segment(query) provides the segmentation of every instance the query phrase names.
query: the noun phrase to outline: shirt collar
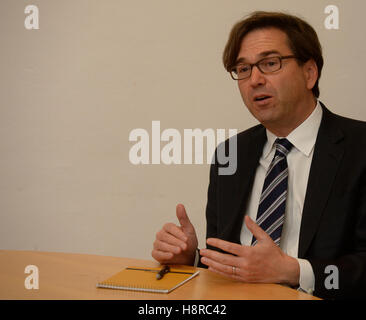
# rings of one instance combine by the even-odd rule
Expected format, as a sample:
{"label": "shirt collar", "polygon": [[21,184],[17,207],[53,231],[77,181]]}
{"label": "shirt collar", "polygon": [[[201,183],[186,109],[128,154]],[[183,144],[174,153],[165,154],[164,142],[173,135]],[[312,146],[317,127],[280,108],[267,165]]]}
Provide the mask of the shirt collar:
{"label": "shirt collar", "polygon": [[[323,111],[318,100],[315,108],[308,118],[301,124],[296,128],[286,137],[292,144],[292,145],[306,156],[309,157],[311,152],[314,147],[316,140],[322,117]],[[268,157],[271,151],[274,146],[274,142],[278,137],[271,132],[266,128],[267,142],[264,148],[263,153],[263,157],[266,158]]]}

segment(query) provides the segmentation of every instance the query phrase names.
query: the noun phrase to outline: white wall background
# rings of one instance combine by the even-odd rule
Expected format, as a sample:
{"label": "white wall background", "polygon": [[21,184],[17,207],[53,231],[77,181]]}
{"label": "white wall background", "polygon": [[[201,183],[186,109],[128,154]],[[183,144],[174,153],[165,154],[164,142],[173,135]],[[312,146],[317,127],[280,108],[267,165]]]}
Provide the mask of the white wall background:
{"label": "white wall background", "polygon": [[[232,25],[252,10],[283,10],[302,16],[316,29],[323,46],[325,65],[320,85],[322,101],[334,112],[366,121],[366,110],[364,101],[366,64],[365,25],[366,4],[364,0],[273,1],[269,0],[244,1],[240,0],[105,0],[0,0],[0,249],[37,250],[88,253],[149,259],[155,234],[166,221],[176,222],[175,204],[184,203],[199,235],[200,247],[204,247],[205,229],[205,212],[209,165],[131,165],[128,155],[133,142],[128,140],[131,129],[143,128],[151,133],[151,121],[161,121],[161,130],[174,127],[182,132],[186,128],[235,128],[243,130],[257,123],[243,105],[236,85],[221,65],[221,55]],[[340,18],[339,30],[327,30],[323,24],[327,16],[323,11],[327,5],[338,5]],[[30,4],[38,5],[40,30],[26,30],[24,8]]]}

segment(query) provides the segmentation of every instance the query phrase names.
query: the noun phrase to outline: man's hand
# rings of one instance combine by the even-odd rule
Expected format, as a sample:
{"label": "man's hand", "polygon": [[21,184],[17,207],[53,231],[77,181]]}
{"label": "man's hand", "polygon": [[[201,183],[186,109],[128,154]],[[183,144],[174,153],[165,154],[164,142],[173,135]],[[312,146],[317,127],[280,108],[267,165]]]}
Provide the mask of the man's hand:
{"label": "man's hand", "polygon": [[214,238],[207,239],[207,244],[221,249],[231,254],[226,254],[207,249],[201,249],[200,253],[202,254],[201,262],[208,266],[210,270],[228,277],[245,282],[268,283],[285,283],[293,286],[298,285],[299,281],[300,268],[296,259],[285,254],[273,241],[267,233],[256,224],[256,223],[246,215],[245,222],[248,228],[259,242],[254,246],[245,246]]}
{"label": "man's hand", "polygon": [[152,257],[162,264],[176,264],[193,265],[198,242],[195,230],[189,219],[183,204],[178,204],[176,208],[176,214],[180,224],[180,226],[170,223],[165,224],[161,230],[156,234],[156,238],[153,245]]}

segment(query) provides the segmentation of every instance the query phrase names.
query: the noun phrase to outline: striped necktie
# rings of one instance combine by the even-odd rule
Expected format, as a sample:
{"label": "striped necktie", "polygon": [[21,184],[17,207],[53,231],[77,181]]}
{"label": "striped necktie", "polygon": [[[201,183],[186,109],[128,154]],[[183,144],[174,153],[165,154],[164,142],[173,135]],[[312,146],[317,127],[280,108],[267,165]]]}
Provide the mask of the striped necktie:
{"label": "striped necktie", "polygon": [[[267,232],[276,244],[279,245],[283,226],[285,213],[288,182],[288,169],[286,156],[290,151],[293,145],[285,138],[283,139],[276,139],[275,144],[276,149],[274,157],[269,167],[265,178],[259,205],[256,222],[265,232]],[[256,245],[257,241],[253,235],[252,245]]]}

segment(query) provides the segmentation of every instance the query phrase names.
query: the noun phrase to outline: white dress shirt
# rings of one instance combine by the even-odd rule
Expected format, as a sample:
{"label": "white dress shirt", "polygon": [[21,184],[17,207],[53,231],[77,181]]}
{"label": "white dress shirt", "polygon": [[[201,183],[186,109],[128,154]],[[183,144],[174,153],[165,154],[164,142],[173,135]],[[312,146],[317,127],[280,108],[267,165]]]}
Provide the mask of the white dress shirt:
{"label": "white dress shirt", "polygon": [[[297,258],[300,268],[300,277],[299,281],[300,289],[311,294],[314,290],[315,278],[310,262],[304,259],[298,259],[298,249],[300,229],[303,208],[312,158],[315,144],[322,117],[322,109],[318,101],[316,107],[310,116],[299,126],[290,133],[286,138],[292,143],[293,147],[287,156],[288,168],[289,172],[288,177],[288,191],[286,203],[285,219],[282,232],[280,246],[283,251],[290,256]],[[267,130],[267,141],[264,146],[262,155],[260,159],[260,164],[257,168],[253,186],[246,211],[245,213],[254,221],[256,221],[257,211],[266,173],[275,153],[275,148],[274,143],[277,138],[274,134]],[[243,245],[251,245],[252,239],[252,235],[243,222],[240,239]]]}

